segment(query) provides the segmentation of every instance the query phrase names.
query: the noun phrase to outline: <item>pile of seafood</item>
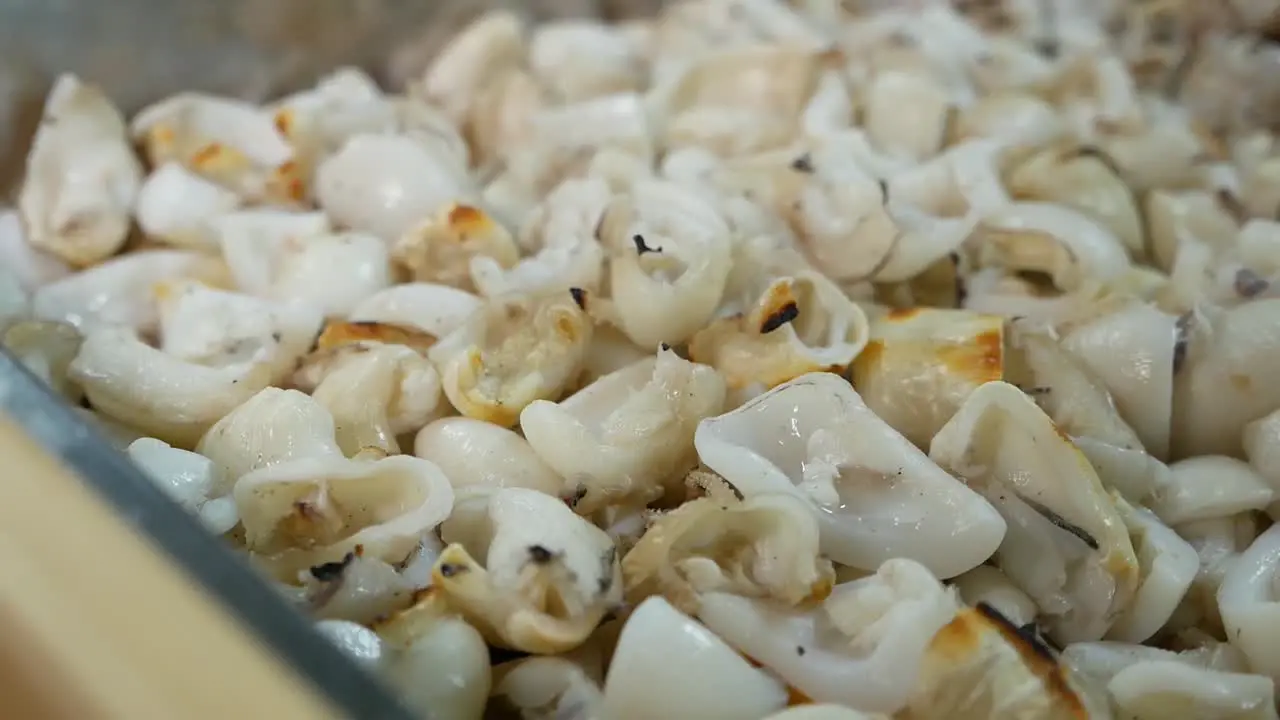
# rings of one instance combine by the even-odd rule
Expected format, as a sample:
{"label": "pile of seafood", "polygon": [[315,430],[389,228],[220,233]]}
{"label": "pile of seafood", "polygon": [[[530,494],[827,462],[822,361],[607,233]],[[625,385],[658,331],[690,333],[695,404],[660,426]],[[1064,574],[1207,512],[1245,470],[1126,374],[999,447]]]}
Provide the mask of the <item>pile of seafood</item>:
{"label": "pile of seafood", "polygon": [[13,208],[0,212],[0,331],[4,347],[101,428],[173,499],[252,563],[329,638],[429,718],[797,720],[1275,719],[1280,671],[1280,273],[1280,148],[1256,95],[1239,85],[1270,51],[1260,30],[1218,28],[1193,34],[1179,3],[991,3],[687,0],[641,22],[562,20],[530,27],[508,12],[492,11],[461,31],[411,85],[393,95],[353,67],[264,106],[190,91],[126,116],[96,87],[68,74],[52,87]]}

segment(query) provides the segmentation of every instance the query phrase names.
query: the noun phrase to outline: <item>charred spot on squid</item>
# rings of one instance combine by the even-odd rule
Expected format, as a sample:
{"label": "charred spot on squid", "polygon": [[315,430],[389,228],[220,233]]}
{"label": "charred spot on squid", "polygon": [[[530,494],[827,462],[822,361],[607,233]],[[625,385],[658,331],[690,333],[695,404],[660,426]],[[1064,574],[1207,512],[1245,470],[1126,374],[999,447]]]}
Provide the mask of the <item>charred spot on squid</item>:
{"label": "charred spot on squid", "polygon": [[1046,644],[1036,629],[1033,623],[1020,627],[1016,625],[994,607],[985,602],[981,602],[975,607],[981,614],[1003,629],[1008,633],[1022,640],[1040,657],[1049,663],[1057,665],[1057,656],[1053,649]]}
{"label": "charred spot on squid", "polygon": [[799,308],[796,302],[792,301],[785,304],[772,313],[765,319],[760,328],[760,334],[768,334],[795,320],[799,314]]}
{"label": "charred spot on squid", "polygon": [[571,287],[569,291],[574,301],[579,307],[581,309],[586,310],[587,296],[585,289],[575,287]]}
{"label": "charred spot on squid", "polygon": [[442,576],[446,578],[451,578],[466,573],[468,570],[468,566],[450,563],[444,563],[439,566],[439,571]]}
{"label": "charred spot on squid", "polygon": [[532,545],[527,548],[530,559],[534,564],[541,565],[545,565],[549,563],[554,559],[555,555],[552,551],[541,545]]}
{"label": "charred spot on squid", "polygon": [[1175,339],[1172,357],[1172,369],[1175,374],[1179,372],[1185,363],[1189,345],[1191,326],[1193,317],[1192,313],[1188,312],[1179,317],[1175,323]]}
{"label": "charred spot on squid", "polygon": [[664,250],[660,247],[651,247],[647,245],[644,237],[640,234],[635,234],[632,238],[633,243],[639,256],[648,253],[660,253]]}
{"label": "charred spot on squid", "polygon": [[1100,550],[1100,545],[1098,540],[1085,530],[1071,523],[1057,513],[1040,503],[1019,494],[1017,497],[1039,514],[1061,529],[1078,538],[1093,550]]}
{"label": "charred spot on squid", "polygon": [[815,170],[811,157],[807,152],[794,160],[790,165],[791,169],[806,174],[812,174]]}
{"label": "charred spot on squid", "polygon": [[346,568],[355,558],[355,552],[348,552],[342,560],[324,563],[311,567],[309,571],[312,577],[317,580],[323,582],[327,582],[339,579]]}
{"label": "charred spot on squid", "polygon": [[1269,281],[1247,268],[1242,268],[1236,272],[1233,284],[1233,288],[1238,295],[1243,298],[1253,298],[1265,292],[1270,286]]}

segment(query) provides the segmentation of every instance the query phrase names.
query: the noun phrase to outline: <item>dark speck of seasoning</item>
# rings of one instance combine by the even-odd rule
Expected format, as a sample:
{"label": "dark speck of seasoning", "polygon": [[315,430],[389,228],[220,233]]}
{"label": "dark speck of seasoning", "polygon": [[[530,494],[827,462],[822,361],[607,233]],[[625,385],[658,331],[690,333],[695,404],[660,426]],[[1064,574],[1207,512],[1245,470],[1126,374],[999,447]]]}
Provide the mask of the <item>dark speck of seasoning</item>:
{"label": "dark speck of seasoning", "polygon": [[1266,291],[1270,283],[1255,272],[1247,268],[1242,268],[1236,272],[1234,280],[1234,290],[1241,298],[1252,298]]}
{"label": "dark speck of seasoning", "polygon": [[803,657],[806,653],[805,648],[801,646],[797,646],[796,650],[797,656]]}
{"label": "dark speck of seasoning", "polygon": [[465,566],[448,563],[440,565],[440,572],[443,577],[447,578],[451,578],[466,572],[467,568]]}
{"label": "dark speck of seasoning", "polygon": [[794,302],[789,302],[768,316],[762,324],[760,330],[761,334],[768,334],[795,320],[799,314],[799,310],[798,305]]}
{"label": "dark speck of seasoning", "polygon": [[528,549],[530,560],[534,563],[540,565],[548,564],[554,558],[554,553],[543,546],[539,545],[530,545]]}
{"label": "dark speck of seasoning", "polygon": [[1179,372],[1185,363],[1190,339],[1190,332],[1193,315],[1189,312],[1178,318],[1175,324],[1175,341],[1172,360],[1172,369],[1175,374]]}
{"label": "dark speck of seasoning", "polygon": [[574,490],[572,495],[564,499],[567,505],[572,508],[577,506],[578,503],[589,493],[585,487],[579,487]]}
{"label": "dark speck of seasoning", "polygon": [[349,551],[342,560],[325,563],[311,567],[309,571],[313,578],[319,581],[327,582],[339,579],[342,575],[344,570],[355,559],[355,553]]}
{"label": "dark speck of seasoning", "polygon": [[586,292],[583,288],[572,287],[569,291],[575,303],[582,309],[586,310]]}
{"label": "dark speck of seasoning", "polygon": [[641,255],[652,252],[655,253],[662,253],[662,247],[651,247],[647,245],[643,236],[639,234],[635,234],[632,239],[636,249],[637,254]]}
{"label": "dark speck of seasoning", "polygon": [[671,350],[671,346],[667,343],[663,342],[659,344],[662,351],[669,351]]}
{"label": "dark speck of seasoning", "polygon": [[811,157],[807,152],[794,160],[790,165],[791,169],[801,173],[812,174],[815,170]]}
{"label": "dark speck of seasoning", "polygon": [[282,338],[282,333],[278,332],[272,332],[272,337],[273,341],[277,343],[281,342]]}
{"label": "dark speck of seasoning", "polygon": [[881,192],[882,199],[882,203],[887,203],[889,199],[889,189],[888,182],[881,178],[878,182]]}

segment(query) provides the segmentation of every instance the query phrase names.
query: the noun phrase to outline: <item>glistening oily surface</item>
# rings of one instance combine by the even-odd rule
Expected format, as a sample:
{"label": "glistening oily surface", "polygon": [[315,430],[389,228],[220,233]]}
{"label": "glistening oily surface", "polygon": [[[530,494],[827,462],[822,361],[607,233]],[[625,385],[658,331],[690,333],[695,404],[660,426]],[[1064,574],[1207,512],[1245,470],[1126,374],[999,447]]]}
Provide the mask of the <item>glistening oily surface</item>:
{"label": "glistening oily surface", "polygon": [[1197,25],[1199,3],[867,3],[689,0],[642,22],[559,21],[534,26],[497,11],[462,30],[425,71],[391,94],[356,69],[340,67],[313,88],[260,105],[192,91],[124,116],[105,92],[67,75],[50,92],[15,207],[0,214],[0,325],[4,346],[113,435],[163,489],[253,563],[339,646],[386,678],[423,717],[1002,720],[1112,717],[1144,720],[1276,718],[1280,460],[1280,153],[1258,100],[1233,85],[1268,52],[1264,4],[1234,3],[1234,20]]}

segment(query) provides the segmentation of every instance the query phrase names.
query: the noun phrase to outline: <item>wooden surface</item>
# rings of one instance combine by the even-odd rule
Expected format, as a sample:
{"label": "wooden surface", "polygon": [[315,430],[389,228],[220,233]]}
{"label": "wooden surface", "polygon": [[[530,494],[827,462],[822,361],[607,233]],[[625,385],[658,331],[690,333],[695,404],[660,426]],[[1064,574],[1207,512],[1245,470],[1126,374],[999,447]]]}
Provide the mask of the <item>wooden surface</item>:
{"label": "wooden surface", "polygon": [[339,717],[299,679],[266,652],[169,562],[99,501],[92,491],[29,438],[11,419],[0,413],[0,611],[0,716],[28,720],[71,718],[78,720],[143,720],[255,718],[320,720]]}

